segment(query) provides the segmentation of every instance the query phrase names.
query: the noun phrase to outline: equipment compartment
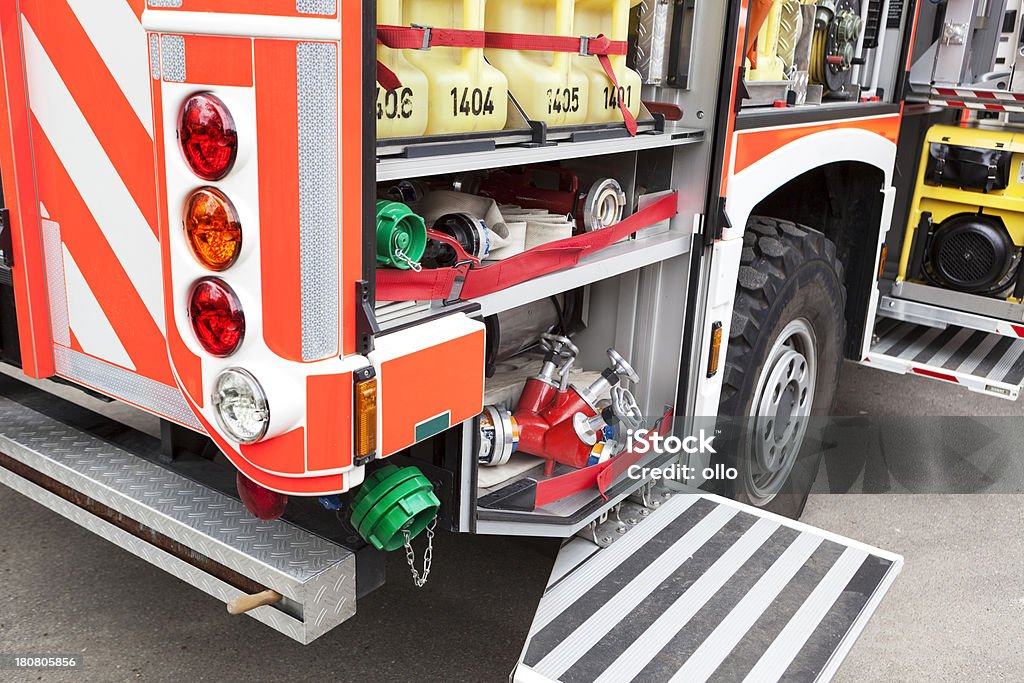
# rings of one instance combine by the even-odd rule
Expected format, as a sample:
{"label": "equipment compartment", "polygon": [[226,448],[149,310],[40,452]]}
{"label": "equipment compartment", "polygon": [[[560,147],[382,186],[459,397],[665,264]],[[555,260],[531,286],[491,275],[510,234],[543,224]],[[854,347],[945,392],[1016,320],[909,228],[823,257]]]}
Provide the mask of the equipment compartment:
{"label": "equipment compartment", "polygon": [[385,328],[441,312],[461,302],[479,306],[482,315],[490,315],[687,253],[691,246],[696,216],[679,211],[694,205],[694,199],[670,191],[674,160],[667,148],[548,162],[383,181],[377,185],[377,285],[375,295],[380,324]]}
{"label": "equipment compartment", "polygon": [[[494,150],[509,145],[545,145],[555,140],[605,140],[664,131],[665,116],[652,114],[641,100],[641,75],[631,67],[630,49],[640,39],[630,29],[630,0],[576,0],[509,2],[498,0],[378,0],[376,113],[379,157],[419,157]],[[662,41],[667,43],[668,34],[661,32]],[[664,50],[664,45],[646,47]]]}
{"label": "equipment compartment", "polygon": [[[566,536],[573,534],[593,511],[628,496],[641,483],[624,477],[625,456],[645,465],[671,456],[649,454],[642,457],[627,452],[629,430],[669,428],[681,368],[664,366],[654,361],[662,344],[682,345],[683,321],[669,316],[644,319],[641,312],[682,292],[688,269],[687,259],[671,259],[567,293],[557,301],[543,300],[484,318],[491,338],[512,340],[506,345],[496,341],[510,357],[497,356],[488,366],[484,411],[480,418],[464,425],[463,464],[474,472],[477,530],[486,533],[515,533]],[[534,346],[519,353],[526,328],[533,329]],[[565,330],[571,335],[571,345],[558,337]],[[636,330],[649,329],[652,334],[638,334]],[[550,383],[536,380],[542,374]]]}

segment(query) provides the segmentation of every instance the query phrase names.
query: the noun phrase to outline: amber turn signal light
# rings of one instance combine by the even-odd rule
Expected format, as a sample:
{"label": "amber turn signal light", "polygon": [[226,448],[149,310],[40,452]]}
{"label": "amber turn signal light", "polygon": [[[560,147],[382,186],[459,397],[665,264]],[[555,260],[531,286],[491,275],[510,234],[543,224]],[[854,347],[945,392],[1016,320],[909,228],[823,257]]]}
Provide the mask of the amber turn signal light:
{"label": "amber turn signal light", "polygon": [[354,414],[355,448],[357,458],[365,458],[375,453],[377,449],[377,379],[371,374],[372,370],[365,371],[369,378],[356,381],[354,399]]}
{"label": "amber turn signal light", "polygon": [[718,372],[720,364],[720,358],[723,333],[723,322],[717,321],[712,326],[707,375],[708,378],[714,377]]}
{"label": "amber turn signal light", "polygon": [[224,271],[236,261],[240,252],[242,240],[241,224],[234,206],[223,193],[213,187],[205,187],[195,191],[186,202],[183,221],[187,238],[194,255],[201,264],[212,271]]}

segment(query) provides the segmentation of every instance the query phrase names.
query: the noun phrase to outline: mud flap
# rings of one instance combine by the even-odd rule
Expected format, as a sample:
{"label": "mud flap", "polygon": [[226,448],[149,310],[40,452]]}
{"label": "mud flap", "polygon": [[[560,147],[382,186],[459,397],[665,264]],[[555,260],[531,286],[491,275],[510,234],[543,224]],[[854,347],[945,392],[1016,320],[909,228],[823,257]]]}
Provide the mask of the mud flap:
{"label": "mud flap", "polygon": [[902,558],[794,521],[708,494],[678,492],[610,546],[600,549],[585,538],[576,538],[563,547],[512,679],[516,683],[660,681],[829,681],[902,567]]}

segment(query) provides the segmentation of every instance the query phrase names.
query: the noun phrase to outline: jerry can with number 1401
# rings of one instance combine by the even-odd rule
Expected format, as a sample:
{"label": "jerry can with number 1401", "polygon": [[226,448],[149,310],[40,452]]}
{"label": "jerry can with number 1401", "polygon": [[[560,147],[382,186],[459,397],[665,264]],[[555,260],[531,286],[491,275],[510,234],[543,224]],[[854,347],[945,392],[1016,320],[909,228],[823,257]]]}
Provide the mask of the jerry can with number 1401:
{"label": "jerry can with number 1401", "polygon": [[[587,120],[590,90],[586,75],[576,67],[572,53],[488,48],[486,52],[487,59],[508,77],[509,89],[530,120],[542,121],[552,126],[584,124]],[[573,24],[574,0],[488,0],[486,10],[486,27],[489,32],[568,36],[575,37]]]}
{"label": "jerry can with number 1401", "polygon": [[[408,60],[425,74],[429,85],[429,112],[426,134],[431,135],[501,130],[505,126],[508,108],[508,82],[505,75],[485,61],[483,46],[475,47],[432,47],[428,50],[406,50]],[[483,31],[486,0],[405,0],[403,10],[403,24],[478,31]]]}
{"label": "jerry can with number 1401", "polygon": [[[389,48],[379,43],[377,49],[377,60],[395,74],[401,85],[389,91],[378,83],[376,87],[376,100],[377,138],[415,137],[425,134],[428,123],[428,79],[422,70],[408,60],[406,55],[408,51]],[[403,0],[377,0],[377,21],[379,25],[403,25]],[[405,0],[406,5],[411,1]]]}
{"label": "jerry can with number 1401", "polygon": [[[641,78],[637,72],[627,67],[625,55],[610,55],[609,59],[618,84],[618,88],[611,82],[598,59],[592,56],[574,55],[574,68],[586,76],[589,86],[588,106],[586,119],[587,123],[621,122],[623,117],[619,105],[620,99],[635,118],[639,115],[641,100]],[[582,36],[604,36],[613,41],[628,41],[630,8],[641,0],[575,0],[573,31]]]}

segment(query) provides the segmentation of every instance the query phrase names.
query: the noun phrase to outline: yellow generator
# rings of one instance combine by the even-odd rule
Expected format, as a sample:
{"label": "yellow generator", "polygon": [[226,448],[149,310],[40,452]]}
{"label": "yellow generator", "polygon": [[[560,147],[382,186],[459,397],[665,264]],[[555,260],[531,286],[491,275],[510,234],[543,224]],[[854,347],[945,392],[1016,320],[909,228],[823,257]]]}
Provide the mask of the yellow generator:
{"label": "yellow generator", "polygon": [[898,279],[893,294],[905,298],[935,301],[936,289],[973,295],[967,298],[950,294],[941,300],[951,308],[981,312],[998,311],[986,304],[995,300],[1019,304],[1024,296],[1024,268],[1020,267],[1024,237],[1024,128],[975,126],[965,127],[939,125],[932,127],[927,133],[901,259]]}

